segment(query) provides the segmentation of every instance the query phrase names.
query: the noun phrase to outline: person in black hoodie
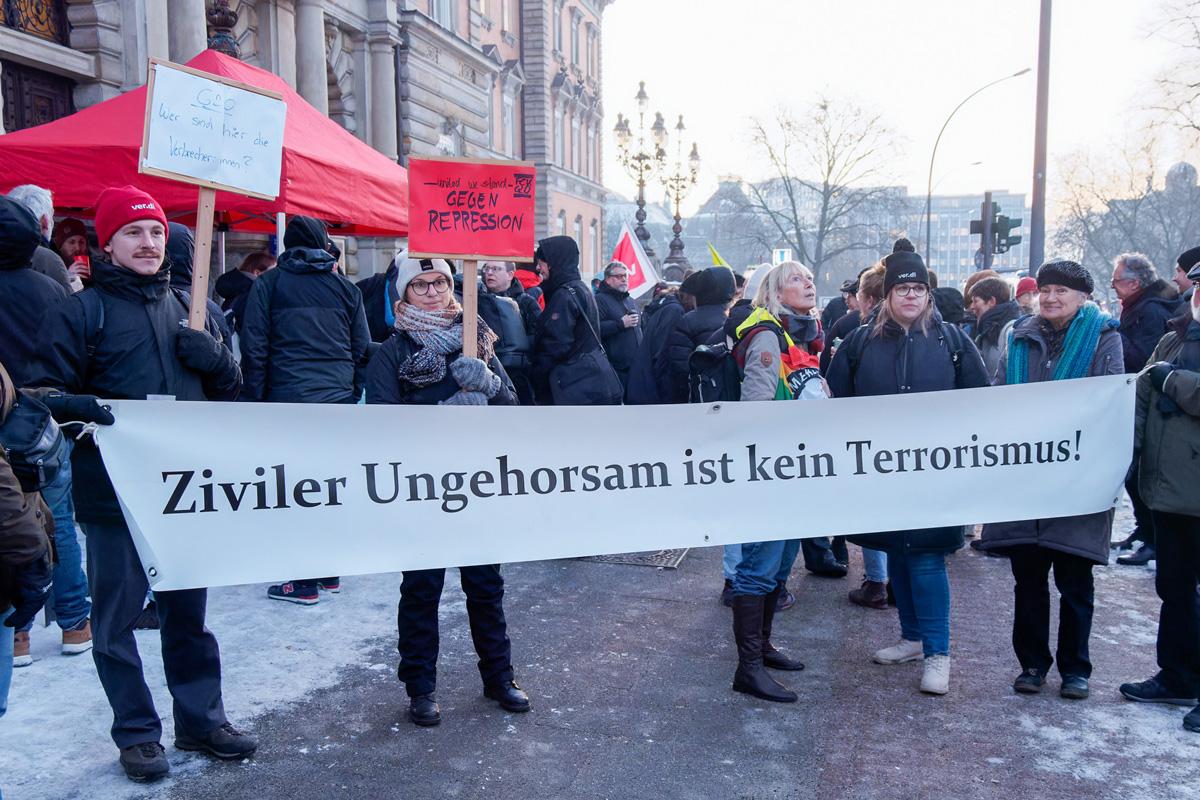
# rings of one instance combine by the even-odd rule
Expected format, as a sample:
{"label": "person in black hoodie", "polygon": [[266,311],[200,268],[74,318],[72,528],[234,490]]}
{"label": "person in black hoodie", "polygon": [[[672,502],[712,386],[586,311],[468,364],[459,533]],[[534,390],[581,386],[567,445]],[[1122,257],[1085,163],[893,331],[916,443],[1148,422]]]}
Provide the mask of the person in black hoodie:
{"label": "person in black hoodie", "polygon": [[13,380],[18,388],[26,385],[35,351],[35,341],[38,325],[44,313],[69,295],[68,291],[50,278],[33,270],[32,259],[41,239],[35,218],[24,206],[5,197],[0,197],[0,362],[6,364]]}
{"label": "person in black hoodie", "polygon": [[[330,241],[324,223],[311,217],[295,216],[288,223],[284,238],[285,249],[274,268],[255,281],[247,301],[241,339],[242,367],[246,379],[242,398],[249,401],[304,403],[356,403],[361,393],[358,367],[365,362],[370,337],[360,291],[337,271],[337,247]],[[289,581],[268,587],[268,598],[310,606],[319,602],[319,588],[335,593],[341,591],[338,577]]]}
{"label": "person in black hoodie", "polygon": [[256,279],[264,273],[275,266],[276,258],[270,252],[258,251],[247,255],[236,270],[226,272],[218,277],[214,285],[215,292],[222,298],[221,307],[231,328],[240,335],[242,330],[246,302]]}
{"label": "person in black hoodie", "polygon": [[724,341],[728,309],[737,289],[732,270],[726,267],[713,266],[694,273],[682,282],[680,291],[696,298],[696,308],[683,315],[668,337],[664,348],[657,357],[656,368],[669,374],[669,395],[663,400],[670,403],[686,403],[689,395],[689,359],[696,346]]}
{"label": "person in black hoodie", "polygon": [[656,354],[664,347],[667,338],[685,312],[683,305],[678,297],[667,283],[659,283],[654,290],[654,297],[641,313],[642,338],[630,368],[626,402],[630,404],[644,405],[664,402],[658,391],[653,365]]}
{"label": "person in black hoodie", "polygon": [[629,294],[629,274],[627,266],[619,261],[613,261],[605,267],[602,280],[595,294],[599,314],[601,339],[608,359],[621,381],[623,387],[628,391],[630,370],[643,337],[636,301]]}
{"label": "person in black hoodie", "polygon": [[382,343],[388,340],[394,329],[394,307],[399,298],[395,296],[395,283],[398,272],[397,262],[405,259],[407,251],[403,251],[392,260],[384,273],[377,273],[355,283],[361,294],[371,339],[374,343]]}
{"label": "person in black hoodie", "polygon": [[[168,222],[154,198],[131,186],[105,189],[96,202],[96,235],[111,261],[94,261],[91,287],[60,302],[42,320],[30,385],[107,398],[144,399],[150,395],[168,395],[182,401],[236,399],[242,379],[232,354],[214,338],[219,334],[210,319],[203,331],[185,327],[188,309],[170,287],[169,265],[164,261]],[[133,629],[142,611],[148,583],[110,481],[92,438],[78,439],[71,456],[76,517],[86,532],[88,574],[92,596],[93,659],[115,717],[111,731],[126,775],[137,782],[162,778],[170,769],[160,742],[161,724],[144,677]],[[215,636],[205,627],[206,589],[156,592],[166,680],[174,701],[175,744],[178,749],[201,750],[227,760],[253,754],[258,742],[228,723],[222,704],[220,656]]]}
{"label": "person in black hoodie", "polygon": [[596,301],[590,289],[580,278],[578,244],[569,236],[555,236],[541,240],[535,253],[535,263],[543,278],[542,287],[545,306],[540,322],[534,357],[534,379],[543,397],[557,405],[620,405],[624,389],[604,354],[599,331],[599,319]]}
{"label": "person in black hoodie", "polygon": [[[169,221],[166,253],[170,269],[170,285],[173,289],[190,294],[193,274],[194,250],[194,238],[190,228],[179,223]],[[232,333],[220,306],[211,299],[206,299],[208,317],[216,326],[221,334],[221,340],[227,343],[231,341]]]}

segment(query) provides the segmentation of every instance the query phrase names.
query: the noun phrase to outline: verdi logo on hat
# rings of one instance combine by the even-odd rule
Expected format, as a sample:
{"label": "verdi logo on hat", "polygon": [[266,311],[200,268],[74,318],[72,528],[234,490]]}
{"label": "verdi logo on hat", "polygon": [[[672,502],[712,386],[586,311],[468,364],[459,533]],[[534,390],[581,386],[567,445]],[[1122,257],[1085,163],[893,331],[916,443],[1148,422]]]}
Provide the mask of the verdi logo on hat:
{"label": "verdi logo on hat", "polygon": [[888,294],[897,283],[917,283],[929,286],[928,271],[919,255],[914,252],[901,250],[884,257],[883,262],[885,268],[884,293]]}
{"label": "verdi logo on hat", "polygon": [[101,192],[96,202],[95,225],[99,244],[102,248],[109,243],[116,232],[126,225],[140,220],[151,219],[160,222],[165,230],[168,226],[164,212],[149,194],[131,185],[121,187],[110,187]]}

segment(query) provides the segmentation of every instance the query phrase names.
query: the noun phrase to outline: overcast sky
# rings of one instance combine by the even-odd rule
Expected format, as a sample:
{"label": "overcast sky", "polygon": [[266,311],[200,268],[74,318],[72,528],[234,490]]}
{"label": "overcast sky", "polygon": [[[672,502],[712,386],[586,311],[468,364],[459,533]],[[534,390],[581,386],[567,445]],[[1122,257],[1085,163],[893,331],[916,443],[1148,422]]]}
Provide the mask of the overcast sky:
{"label": "overcast sky", "polygon": [[[701,183],[685,206],[685,213],[711,194],[719,175],[734,174],[753,180],[768,175],[748,142],[748,120],[771,115],[781,106],[801,110],[820,90],[879,111],[904,142],[903,156],[893,164],[895,181],[924,196],[931,148],[941,125],[957,103],[986,82],[1030,66],[1036,70],[1039,1],[1030,0],[616,0],[604,14],[605,185],[632,197],[634,186],[617,161],[612,129],[618,113],[634,114],[638,80],[646,81],[652,109],[664,112],[672,128],[679,113],[684,113],[688,144],[698,142],[703,162]],[[1146,103],[1156,75],[1180,53],[1156,31],[1162,0],[1058,0],[1054,3],[1049,130],[1051,200],[1055,191],[1056,165],[1065,155],[1082,150],[1103,154],[1139,128],[1129,115]],[[1035,78],[1032,72],[983,92],[956,115],[939,147],[934,175],[938,193],[981,193],[986,189],[1028,192],[1031,188]],[[1163,150],[1164,167],[1187,155],[1174,141]],[[648,198],[661,199],[658,187]]]}

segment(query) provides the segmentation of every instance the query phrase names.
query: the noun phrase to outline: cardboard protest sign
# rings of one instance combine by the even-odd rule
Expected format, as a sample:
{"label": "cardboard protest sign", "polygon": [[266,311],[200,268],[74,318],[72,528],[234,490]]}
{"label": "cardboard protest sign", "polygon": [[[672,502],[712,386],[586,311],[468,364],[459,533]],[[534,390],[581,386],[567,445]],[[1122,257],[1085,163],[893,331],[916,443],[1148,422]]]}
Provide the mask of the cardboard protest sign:
{"label": "cardboard protest sign", "polygon": [[413,158],[409,163],[410,255],[415,258],[458,258],[473,260],[531,261],[535,246],[535,206],[536,170],[532,162],[455,159],[430,160]]}
{"label": "cardboard protest sign", "polygon": [[281,94],[157,59],[149,59],[146,109],[142,146],[139,158],[139,172],[199,186],[189,326],[198,330],[204,328],[216,191],[221,190],[268,200],[278,197],[281,176],[286,105]]}
{"label": "cardboard protest sign", "polygon": [[279,193],[286,107],[281,94],[151,58],[147,95],[147,114],[140,160],[140,172],[263,199],[274,199]]}

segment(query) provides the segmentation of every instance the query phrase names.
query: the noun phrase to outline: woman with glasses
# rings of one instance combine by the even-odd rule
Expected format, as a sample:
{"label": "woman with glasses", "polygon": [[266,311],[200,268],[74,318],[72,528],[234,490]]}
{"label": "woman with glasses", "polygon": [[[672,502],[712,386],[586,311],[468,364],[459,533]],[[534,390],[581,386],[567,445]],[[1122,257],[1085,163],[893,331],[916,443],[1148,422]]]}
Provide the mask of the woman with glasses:
{"label": "woman with glasses", "polygon": [[[759,286],[753,301],[754,310],[738,325],[731,320],[725,330],[736,340],[734,356],[744,367],[740,399],[744,401],[762,401],[828,398],[828,394],[819,373],[820,325],[812,313],[818,299],[812,273],[798,262],[786,261],[770,269]],[[774,702],[796,702],[798,695],[777,681],[765,670],[801,671],[805,664],[788,657],[771,645],[771,634],[778,601],[800,549],[799,539],[742,543],[732,579],[733,628],[739,659],[732,686],[733,690]],[[728,281],[732,296],[733,277],[729,272]],[[703,272],[718,272],[723,268],[715,267]]]}
{"label": "woman with glasses", "polygon": [[[1013,690],[1027,695],[1040,692],[1053,661],[1049,647],[1050,603],[1048,576],[1052,569],[1060,597],[1057,661],[1061,677],[1060,696],[1069,699],[1086,699],[1091,671],[1088,643],[1094,607],[1093,565],[1108,563],[1113,510],[1070,517],[989,524],[984,527],[980,548],[1009,556],[1015,583],[1015,605],[1012,641],[1022,671],[1014,681]],[[1124,371],[1120,323],[1089,301],[1094,288],[1092,275],[1078,263],[1063,260],[1044,264],[1037,272],[1039,314],[1020,319],[1014,326],[1001,355],[997,384],[1014,384],[1118,374]]]}
{"label": "woman with glasses", "polygon": [[[902,250],[884,257],[884,297],[873,319],[851,333],[836,351],[826,378],[834,397],[871,396],[981,387],[989,385],[984,364],[973,342],[956,326],[942,322],[932,302],[928,272],[919,255]],[[950,588],[944,557],[963,546],[962,526],[857,535],[850,540],[866,547],[886,552],[888,572],[899,614],[901,642],[874,652],[873,661],[882,664],[897,664],[924,659],[924,667],[920,690],[939,695],[949,692],[950,648]]]}
{"label": "woman with glasses", "polygon": [[[478,359],[463,356],[463,314],[452,290],[453,275],[446,260],[404,260],[398,264],[396,282],[395,331],[372,358],[368,368],[366,398],[368,404],[469,405],[515,405],[515,390],[494,353],[497,336],[481,318],[478,322]],[[445,576],[445,569],[404,571],[400,592],[398,623],[400,663],[398,674],[410,698],[409,719],[419,726],[432,726],[441,722],[440,710],[435,697],[438,644],[438,608]],[[467,598],[466,607],[485,695],[509,712],[526,712],[530,707],[528,696],[515,682],[502,602],[504,587],[499,565],[460,567],[461,584]]]}

